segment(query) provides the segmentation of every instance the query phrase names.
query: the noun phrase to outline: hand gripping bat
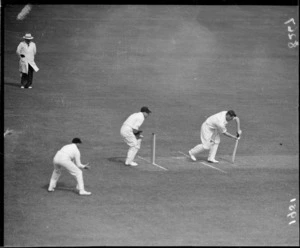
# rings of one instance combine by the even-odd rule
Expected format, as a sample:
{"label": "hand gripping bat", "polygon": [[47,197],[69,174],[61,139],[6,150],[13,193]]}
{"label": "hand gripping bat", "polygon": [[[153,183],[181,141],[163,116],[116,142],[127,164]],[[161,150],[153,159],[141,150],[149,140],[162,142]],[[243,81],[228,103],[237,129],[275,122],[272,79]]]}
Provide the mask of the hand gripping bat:
{"label": "hand gripping bat", "polygon": [[134,134],[136,138],[136,139],[140,139],[144,136],[142,134],[141,136],[142,130],[140,130],[135,132],[134,133]]}
{"label": "hand gripping bat", "polygon": [[87,163],[84,168],[85,169],[89,169],[87,170],[91,169],[91,165],[90,167],[89,163]]}

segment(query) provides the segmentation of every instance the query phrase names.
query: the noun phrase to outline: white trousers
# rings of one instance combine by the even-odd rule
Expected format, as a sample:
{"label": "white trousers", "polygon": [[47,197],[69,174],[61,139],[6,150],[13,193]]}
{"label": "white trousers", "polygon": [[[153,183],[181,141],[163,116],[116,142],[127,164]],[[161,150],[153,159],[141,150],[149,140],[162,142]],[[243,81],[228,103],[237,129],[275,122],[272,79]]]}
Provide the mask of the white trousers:
{"label": "white trousers", "polygon": [[192,155],[196,155],[198,153],[202,152],[206,150],[210,150],[209,151],[208,159],[211,160],[215,159],[215,158],[218,148],[220,141],[220,136],[218,131],[209,127],[206,123],[207,122],[204,122],[201,127],[200,133],[200,137],[202,144],[199,144],[197,145],[193,148],[190,151]]}
{"label": "white trousers", "polygon": [[67,155],[61,152],[57,152],[53,160],[53,163],[54,169],[50,180],[49,189],[54,189],[61,175],[61,172],[63,168],[67,170],[70,174],[74,176],[77,182],[77,186],[76,186],[78,190],[84,190],[83,174],[81,170],[70,159]]}
{"label": "white trousers", "polygon": [[127,154],[126,163],[129,164],[134,160],[137,153],[141,146],[141,139],[136,139],[135,134],[134,136],[132,128],[126,125],[123,125],[121,128],[120,133],[123,138],[124,141],[129,147]]}

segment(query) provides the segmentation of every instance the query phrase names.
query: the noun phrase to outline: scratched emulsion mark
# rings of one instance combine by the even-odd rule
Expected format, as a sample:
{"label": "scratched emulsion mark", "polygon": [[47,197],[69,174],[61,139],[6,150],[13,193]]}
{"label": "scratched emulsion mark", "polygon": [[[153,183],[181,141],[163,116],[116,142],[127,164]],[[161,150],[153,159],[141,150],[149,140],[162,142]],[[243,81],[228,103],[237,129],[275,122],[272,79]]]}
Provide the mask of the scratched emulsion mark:
{"label": "scratched emulsion mark", "polygon": [[[283,24],[286,24],[293,23],[293,25],[288,25],[288,37],[290,41],[289,43],[288,41],[288,47],[290,48],[294,48],[298,46],[299,44],[298,40],[292,40],[295,38],[295,39],[297,38],[295,33],[293,32],[298,28],[295,23],[294,18],[292,18],[290,19]],[[294,43],[292,42],[294,41]]]}
{"label": "scratched emulsion mark", "polygon": [[296,210],[296,198],[294,198],[290,200],[289,211],[290,211],[288,215],[287,213],[287,217],[290,222],[289,221],[289,225],[295,224],[296,222],[295,217],[296,219],[297,213],[295,210]]}

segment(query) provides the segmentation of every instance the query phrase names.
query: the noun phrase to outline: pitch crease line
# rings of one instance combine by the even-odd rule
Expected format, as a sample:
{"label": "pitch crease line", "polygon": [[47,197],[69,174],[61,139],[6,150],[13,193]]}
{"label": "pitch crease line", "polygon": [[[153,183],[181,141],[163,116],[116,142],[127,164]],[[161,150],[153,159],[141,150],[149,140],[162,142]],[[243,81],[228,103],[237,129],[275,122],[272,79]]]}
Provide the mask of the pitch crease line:
{"label": "pitch crease line", "polygon": [[[224,173],[228,173],[220,169],[210,165],[203,162],[199,162],[201,163],[212,168],[220,171]],[[189,158],[191,157],[186,154],[180,151],[177,151],[180,153],[184,155]]]}
{"label": "pitch crease line", "polygon": [[164,170],[169,170],[155,163],[152,164]]}
{"label": "pitch crease line", "polygon": [[152,163],[150,161],[140,156],[138,156],[139,158],[149,163]]}
{"label": "pitch crease line", "polygon": [[[169,170],[155,163],[153,163],[153,165],[154,165],[164,170]],[[139,158],[151,164],[152,164],[152,163],[148,160],[140,156],[138,156]]]}
{"label": "pitch crease line", "polygon": [[203,164],[210,167],[220,171],[224,173],[228,173],[220,169],[210,165],[204,162],[200,162]]}
{"label": "pitch crease line", "polygon": [[177,151],[180,153],[184,155],[185,157],[190,158],[188,155],[180,151]]}

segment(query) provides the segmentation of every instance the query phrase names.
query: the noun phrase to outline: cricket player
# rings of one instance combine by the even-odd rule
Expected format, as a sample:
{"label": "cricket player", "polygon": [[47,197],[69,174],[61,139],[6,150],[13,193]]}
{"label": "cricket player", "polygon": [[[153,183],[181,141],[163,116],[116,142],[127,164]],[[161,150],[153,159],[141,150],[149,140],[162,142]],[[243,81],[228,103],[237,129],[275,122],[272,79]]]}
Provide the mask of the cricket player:
{"label": "cricket player", "polygon": [[[201,127],[200,136],[202,143],[196,146],[189,151],[190,156],[193,161],[197,161],[195,155],[206,150],[209,150],[208,162],[215,163],[219,163],[215,158],[220,141],[220,134],[224,134],[224,135],[234,139],[238,139],[242,132],[240,128],[240,121],[233,110],[223,111],[211,116],[203,123]],[[226,126],[228,122],[234,120],[236,121],[237,137],[227,132]]]}
{"label": "cricket player", "polygon": [[142,131],[139,131],[140,126],[142,125],[145,119],[149,116],[151,112],[148,107],[142,107],[140,111],[141,112],[134,113],[129,116],[125,121],[122,126],[120,130],[120,133],[126,143],[128,144],[129,148],[127,153],[127,157],[125,163],[125,165],[133,166],[137,166],[138,165],[134,160],[137,153],[141,146],[141,140],[142,136],[138,134]]}
{"label": "cricket player", "polygon": [[80,169],[86,168],[89,169],[88,164],[84,165],[81,163],[80,156],[80,152],[78,146],[83,142],[78,138],[73,138],[72,143],[64,146],[58,151],[54,157],[53,162],[54,168],[50,182],[48,190],[50,192],[54,191],[58,180],[61,174],[62,168],[66,169],[70,174],[74,176],[77,181],[76,189],[79,191],[79,195],[91,195],[91,192],[85,191],[84,186],[82,171]]}

